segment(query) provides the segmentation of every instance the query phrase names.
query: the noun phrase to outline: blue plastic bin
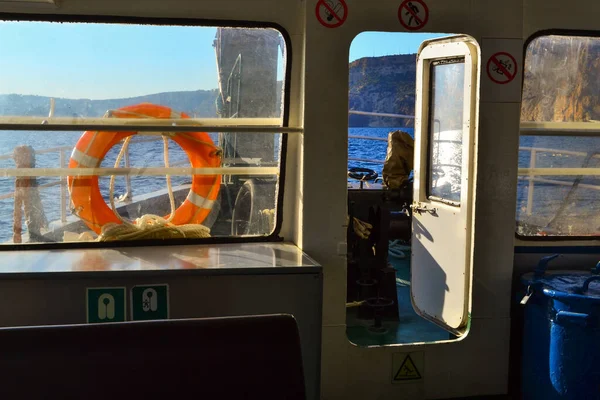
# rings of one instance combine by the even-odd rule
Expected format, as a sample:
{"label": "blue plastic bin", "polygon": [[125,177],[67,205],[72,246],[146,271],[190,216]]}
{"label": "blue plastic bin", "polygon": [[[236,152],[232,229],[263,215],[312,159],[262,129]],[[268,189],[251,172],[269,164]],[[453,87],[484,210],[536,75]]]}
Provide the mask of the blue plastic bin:
{"label": "blue plastic bin", "polygon": [[559,271],[545,272],[545,265],[549,259],[545,259],[536,272],[524,275],[522,280],[531,296],[525,305],[522,369],[522,398],[526,400],[550,400],[557,399],[600,400],[600,276],[589,272]]}

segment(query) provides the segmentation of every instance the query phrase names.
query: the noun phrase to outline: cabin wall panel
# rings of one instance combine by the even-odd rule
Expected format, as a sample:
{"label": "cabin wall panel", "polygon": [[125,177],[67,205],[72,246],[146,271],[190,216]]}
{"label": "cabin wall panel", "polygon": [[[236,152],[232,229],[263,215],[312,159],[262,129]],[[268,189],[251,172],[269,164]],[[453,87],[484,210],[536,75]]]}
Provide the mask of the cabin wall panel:
{"label": "cabin wall panel", "polygon": [[285,181],[283,205],[283,221],[280,236],[284,238],[287,242],[292,242],[300,247],[299,241],[299,237],[301,222],[300,216],[302,212],[302,200],[300,184],[301,180],[301,170],[298,165],[301,163],[300,150],[302,143],[302,137],[299,135],[288,135],[286,162]]}
{"label": "cabin wall panel", "polygon": [[303,175],[302,194],[303,204],[301,248],[324,267],[324,297],[330,301],[324,302],[323,319],[324,325],[343,325],[345,321],[345,277],[346,259],[337,255],[339,244],[346,241],[347,190],[348,104],[348,63],[350,38],[344,29],[329,29],[320,25],[313,15],[316,2],[307,2],[307,21],[305,75],[305,131],[303,139]]}
{"label": "cabin wall panel", "polygon": [[[348,30],[352,30],[354,35],[364,31],[393,31],[408,32],[400,23],[398,17],[398,9],[403,0],[366,1],[362,0],[348,0],[349,13]],[[471,5],[469,1],[459,0],[427,0],[426,3],[429,9],[429,19],[426,26],[422,32],[461,33],[471,31]]]}
{"label": "cabin wall panel", "polygon": [[[352,394],[352,399],[394,399],[398,400],[421,399],[425,398],[426,388],[427,383],[424,379],[413,382],[398,384],[392,384],[393,353],[409,353],[415,351],[423,351],[423,346],[411,346],[399,348],[395,346],[385,347],[363,348],[353,347],[350,352],[348,367],[349,374],[348,381],[348,393]],[[425,360],[425,370],[427,370],[427,360]]]}
{"label": "cabin wall panel", "polygon": [[346,329],[345,324],[334,326],[323,326],[322,332],[321,373],[321,399],[325,400],[334,399],[350,399],[355,397],[348,391],[347,383],[348,370],[351,366],[348,359],[348,342],[346,336]]}
{"label": "cabin wall panel", "polygon": [[[324,269],[324,294],[322,372],[322,399],[351,398],[387,399],[442,398],[506,393],[508,378],[509,317],[508,310],[512,268],[512,247],[514,235],[514,192],[515,188],[519,103],[488,103],[481,111],[482,119],[480,131],[483,148],[480,154],[505,175],[488,177],[489,185],[477,193],[486,205],[478,204],[482,211],[476,216],[489,219],[476,227],[475,277],[474,304],[481,301],[474,309],[471,331],[461,342],[408,346],[394,346],[359,348],[350,343],[345,334],[345,310],[346,260],[335,256],[339,243],[345,241],[347,145],[348,69],[348,49],[355,36],[364,31],[404,31],[397,18],[398,1],[363,2],[356,0],[348,0],[349,18],[343,26],[335,29],[324,28],[313,18],[317,0],[306,1],[305,128],[302,151],[303,181],[301,193],[303,212],[299,242],[304,250],[322,264]],[[483,14],[496,5],[491,2],[438,1],[429,0],[431,15],[426,30],[430,32],[452,32],[469,34],[479,40],[483,37],[519,38],[522,30],[520,2],[512,2],[517,11],[502,10],[503,14],[513,16],[518,22],[486,24]],[[424,351],[426,359],[425,380],[419,384],[391,385],[392,353],[412,351],[416,349]],[[487,204],[493,202],[511,215],[497,214]],[[508,193],[497,196],[497,187],[504,187]],[[497,296],[504,296],[507,300],[496,302]],[[502,252],[509,254],[508,261],[501,256]],[[505,165],[513,161],[514,165],[505,170]],[[485,120],[484,114],[497,115]],[[494,16],[486,15],[488,21]]]}
{"label": "cabin wall panel", "polygon": [[[433,345],[393,346],[367,348],[351,347],[349,351],[347,393],[353,398],[412,400],[417,399],[457,398],[498,394],[507,392],[509,354],[508,350],[510,327],[510,320],[506,318],[474,319],[470,334],[464,340],[450,343],[440,343]],[[424,351],[424,368],[422,372],[424,379],[415,383],[391,384],[392,376],[392,358],[394,353],[407,353]],[[327,386],[327,382],[323,380],[323,385]]]}
{"label": "cabin wall panel", "polygon": [[471,330],[464,340],[449,344],[438,344],[431,346],[425,354],[426,399],[444,398],[455,398],[471,396],[481,396],[507,393],[508,387],[508,379],[510,324],[510,318],[473,318]]}
{"label": "cabin wall panel", "polygon": [[475,240],[473,266],[473,317],[491,317],[495,316],[506,317],[510,316],[510,296],[513,262],[516,192],[516,180],[518,169],[518,144],[520,103],[480,103],[480,125],[478,142],[478,172],[475,214]]}
{"label": "cabin wall panel", "polygon": [[248,1],[240,0],[204,0],[200,1],[192,0],[130,0],[126,1],[118,0],[95,1],[83,0],[59,0],[59,6],[16,4],[2,4],[2,10],[6,12],[42,13],[93,15],[108,15],[131,16],[165,18],[193,18],[249,21],[247,20],[276,22],[284,26],[291,32],[300,33],[302,25],[298,23],[297,16],[302,15],[303,4],[301,0],[279,0],[275,2],[268,0],[252,0],[252,7],[248,7]]}
{"label": "cabin wall panel", "polygon": [[[329,267],[327,273],[324,273],[323,312],[324,317],[323,322],[324,326],[337,325],[345,325],[346,317],[346,310],[345,306],[346,302],[346,260],[344,256],[337,256],[335,262],[328,263]],[[345,285],[339,285],[341,281]]]}
{"label": "cabin wall panel", "polygon": [[[280,234],[285,240],[290,241],[301,247],[299,243],[301,228],[302,202],[302,158],[303,138],[302,134],[288,134],[287,146],[283,209],[283,222]],[[288,49],[288,63],[291,59],[292,66],[290,78],[289,97],[289,126],[303,126],[303,102],[304,98],[303,83],[305,34],[290,34],[291,49]],[[304,18],[303,13],[299,13],[297,17],[303,24]]]}
{"label": "cabin wall panel", "polygon": [[[46,325],[84,324],[86,320],[86,288],[126,287],[128,296],[133,286],[143,284],[168,284],[170,318],[177,319],[284,313],[293,315],[297,321],[302,348],[308,399],[318,399],[320,368],[319,360],[321,343],[320,330],[321,291],[322,283],[319,269],[315,268],[308,273],[296,273],[292,267],[283,273],[270,272],[265,269],[239,268],[239,272],[221,275],[219,270],[209,270],[169,271],[165,274],[153,274],[141,276],[135,271],[129,272],[123,271],[111,274],[78,272],[68,273],[49,273],[32,277],[27,274],[7,276],[0,280],[0,292],[6,301],[0,304],[0,327]],[[128,319],[131,318],[131,303],[129,297],[126,301]]]}
{"label": "cabin wall panel", "polygon": [[523,6],[522,8],[523,0],[508,0],[500,2],[491,0],[471,0],[472,10],[473,30],[483,37],[522,38]]}
{"label": "cabin wall panel", "polygon": [[600,13],[600,2],[596,1],[582,0],[572,0],[567,2],[559,0],[523,0],[524,4],[524,10],[523,14],[524,38],[527,38],[536,32],[541,30],[554,29],[564,29],[583,30],[600,31],[600,25],[598,21],[598,16]]}

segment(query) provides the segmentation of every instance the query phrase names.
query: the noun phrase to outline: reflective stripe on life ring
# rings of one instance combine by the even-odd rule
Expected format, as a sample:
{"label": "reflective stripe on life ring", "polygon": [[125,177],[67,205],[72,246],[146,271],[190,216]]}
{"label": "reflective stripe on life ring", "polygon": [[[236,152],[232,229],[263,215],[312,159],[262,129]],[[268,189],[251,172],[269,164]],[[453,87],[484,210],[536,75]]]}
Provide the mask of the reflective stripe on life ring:
{"label": "reflective stripe on life ring", "polygon": [[[69,176],[67,180],[74,214],[80,217],[90,229],[99,234],[103,225],[109,223],[121,224],[120,220],[106,203],[101,194],[98,182],[99,176]],[[218,195],[221,179],[220,175],[193,175],[191,190],[182,205],[177,208],[171,223],[177,225],[202,223],[210,212]],[[127,137],[137,134],[137,132],[86,131],[81,137],[73,150],[69,163],[69,168],[98,168],[109,150],[115,145]],[[175,141],[184,150],[188,157],[192,168],[215,167],[220,167],[221,161],[221,153],[206,132],[180,132],[169,138]],[[117,118],[190,118],[184,113],[177,113],[167,107],[145,103],[113,110],[111,116]]]}

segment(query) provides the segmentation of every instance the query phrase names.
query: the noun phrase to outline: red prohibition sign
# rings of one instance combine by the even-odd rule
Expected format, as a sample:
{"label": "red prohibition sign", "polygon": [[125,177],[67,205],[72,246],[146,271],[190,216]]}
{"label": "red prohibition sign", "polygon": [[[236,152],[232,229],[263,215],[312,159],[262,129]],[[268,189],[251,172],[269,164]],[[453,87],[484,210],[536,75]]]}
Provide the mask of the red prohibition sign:
{"label": "red prohibition sign", "polygon": [[409,30],[414,31],[422,29],[427,24],[429,17],[429,10],[426,4],[423,0],[404,0],[401,4],[398,10],[398,18],[403,27]]}
{"label": "red prohibition sign", "polygon": [[514,57],[510,54],[506,52],[499,52],[492,55],[487,62],[487,72],[489,79],[498,84],[507,84],[514,80],[517,74],[517,63]]}
{"label": "red prohibition sign", "polygon": [[348,8],[344,0],[318,0],[315,11],[317,20],[324,26],[328,28],[336,28],[342,25],[346,21],[348,14]]}

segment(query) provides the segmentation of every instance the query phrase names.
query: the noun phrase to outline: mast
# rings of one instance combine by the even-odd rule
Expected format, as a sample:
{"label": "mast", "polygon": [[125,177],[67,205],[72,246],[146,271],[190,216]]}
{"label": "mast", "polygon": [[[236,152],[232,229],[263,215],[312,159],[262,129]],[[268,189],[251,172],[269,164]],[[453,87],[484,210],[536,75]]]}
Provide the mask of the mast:
{"label": "mast", "polygon": [[[217,99],[217,112],[221,118],[250,118],[257,117],[266,118],[279,117],[281,113],[281,84],[277,82],[278,54],[281,43],[281,36],[276,30],[268,29],[218,28],[214,42],[219,80],[219,95]],[[275,163],[274,150],[275,136],[267,134],[251,134],[221,133],[219,137],[220,146],[224,149],[224,162],[232,166],[239,166],[260,163],[262,166]]]}

